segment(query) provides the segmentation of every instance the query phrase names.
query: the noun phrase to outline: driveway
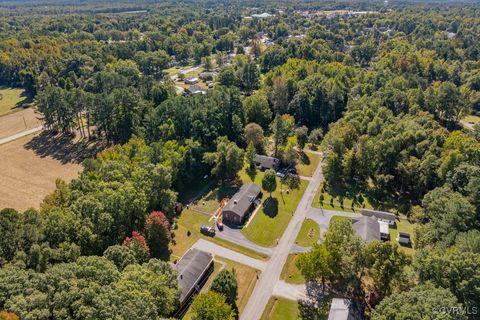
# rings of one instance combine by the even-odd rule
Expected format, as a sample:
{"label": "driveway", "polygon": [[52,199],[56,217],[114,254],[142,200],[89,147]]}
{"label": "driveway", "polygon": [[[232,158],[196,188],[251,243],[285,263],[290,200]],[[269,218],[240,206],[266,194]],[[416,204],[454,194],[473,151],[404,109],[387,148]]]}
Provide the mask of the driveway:
{"label": "driveway", "polygon": [[23,137],[42,130],[43,128],[43,126],[40,126],[33,128],[17,133],[7,137],[3,138],[0,139],[0,145],[10,142]]}
{"label": "driveway", "polygon": [[262,271],[266,270],[266,262],[256,259],[250,257],[232,250],[224,247],[203,239],[199,239],[192,247],[212,254],[218,256],[243,264]]}
{"label": "driveway", "polygon": [[269,248],[258,245],[247,239],[240,231],[240,229],[235,229],[227,227],[229,226],[224,225],[223,231],[219,231],[217,228],[216,236],[247,248],[260,253],[266,255],[270,256],[273,252],[273,248]]}
{"label": "driveway", "polygon": [[250,297],[246,306],[240,316],[240,320],[259,320],[265,308],[265,307],[273,293],[279,279],[281,272],[298,234],[312,202],[323,178],[321,163],[319,163],[302,197],[290,222],[279,241],[278,245],[273,250],[270,260],[267,262],[265,270],[261,274],[253,292]]}
{"label": "driveway", "polygon": [[285,298],[291,300],[307,300],[307,288],[305,284],[299,284],[299,285],[287,283],[281,280],[277,282],[273,290],[273,295]]}
{"label": "driveway", "polygon": [[330,221],[333,216],[340,216],[353,218],[361,215],[354,213],[339,211],[323,209],[310,207],[307,213],[306,218],[313,220],[320,226],[321,234],[322,236],[328,228]]}

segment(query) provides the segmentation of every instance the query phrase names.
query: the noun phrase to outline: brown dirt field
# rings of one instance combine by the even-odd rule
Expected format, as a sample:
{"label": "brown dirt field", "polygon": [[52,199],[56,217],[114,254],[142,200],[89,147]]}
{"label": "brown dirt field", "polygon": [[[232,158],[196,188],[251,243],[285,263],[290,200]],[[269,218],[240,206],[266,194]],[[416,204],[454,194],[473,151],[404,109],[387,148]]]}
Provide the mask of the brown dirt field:
{"label": "brown dirt field", "polygon": [[39,134],[27,136],[0,146],[0,208],[11,207],[22,211],[31,207],[38,208],[43,198],[55,189],[55,180],[58,178],[68,181],[78,176],[78,173],[82,170],[81,161],[88,157],[92,157],[99,149],[96,145],[68,137],[62,136],[54,136],[45,131]]}
{"label": "brown dirt field", "polygon": [[35,113],[35,108],[26,108],[0,117],[0,138],[3,138],[31,128],[37,127],[41,125],[41,121],[38,119],[39,115]]}

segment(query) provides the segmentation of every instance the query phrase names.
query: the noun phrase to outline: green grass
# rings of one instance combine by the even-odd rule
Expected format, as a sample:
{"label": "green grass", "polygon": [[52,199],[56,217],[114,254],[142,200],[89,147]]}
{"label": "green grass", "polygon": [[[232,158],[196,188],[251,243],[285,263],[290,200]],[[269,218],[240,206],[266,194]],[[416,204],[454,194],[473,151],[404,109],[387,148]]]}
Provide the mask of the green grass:
{"label": "green grass", "polygon": [[352,221],[352,219],[348,217],[340,216],[332,216],[332,219],[331,217],[330,223],[334,221]]}
{"label": "green grass", "polygon": [[320,234],[320,228],[318,224],[314,221],[310,219],[306,219],[303,223],[299,233],[295,242],[296,244],[301,246],[308,247],[313,246],[318,241]]}
{"label": "green grass", "polygon": [[[277,177],[277,189],[272,194],[272,198],[267,194],[264,195],[264,202],[259,210],[248,226],[240,231],[250,240],[262,246],[271,247],[276,245],[277,241],[282,235],[295,211],[298,204],[305,190],[308,183],[302,180],[298,190],[290,190],[288,195],[285,186],[282,194],[280,191],[280,182]],[[243,169],[240,176],[243,182],[254,182],[261,187],[261,179],[265,173],[257,171],[254,177],[249,176]]]}
{"label": "green grass", "polygon": [[320,161],[320,155],[305,150],[303,156],[301,156],[300,160],[297,166],[296,166],[298,174],[301,176],[311,177],[312,176]]}
{"label": "green grass", "polygon": [[[259,271],[248,266],[226,259],[217,256],[214,265],[214,269],[201,291],[201,293],[205,293],[209,291],[212,283],[215,278],[220,272],[224,268],[228,270],[234,270],[237,279],[238,293],[236,303],[240,313],[242,312],[246,305],[251,294],[252,293],[257,281],[257,275],[259,275]],[[183,318],[183,320],[187,320],[191,319],[193,315],[189,309]]]}
{"label": "green grass", "polygon": [[475,123],[480,123],[480,116],[470,115],[467,116],[462,119],[467,122],[477,124]]}
{"label": "green grass", "polygon": [[25,96],[24,90],[19,88],[0,87],[0,116],[6,114],[19,107],[27,107],[33,101],[30,97]]}
{"label": "green grass", "polygon": [[296,265],[296,262],[300,256],[301,255],[295,254],[290,254],[287,258],[285,265],[283,267],[280,277],[280,279],[286,281],[284,282],[295,284],[301,284],[305,283],[305,279]]}
{"label": "green grass", "polygon": [[415,253],[415,250],[411,247],[406,246],[399,243],[396,239],[397,236],[399,232],[405,232],[410,234],[411,238],[412,238],[416,224],[410,223],[404,215],[401,215],[399,220],[396,221],[396,225],[392,227],[392,226],[389,227],[390,239],[390,241],[394,242],[399,244],[400,248],[406,253],[412,255]]}
{"label": "green grass", "polygon": [[[318,208],[323,207],[321,208],[332,210],[348,212],[360,213],[361,209],[364,208],[373,209],[372,205],[368,201],[367,197],[362,195],[363,199],[363,203],[364,204],[360,205],[357,200],[354,205],[352,198],[343,197],[343,205],[339,197],[334,197],[327,192],[328,191],[323,191],[321,187],[317,190],[317,193],[313,201],[312,206]],[[321,203],[321,196],[323,196],[323,199]]]}
{"label": "green grass", "polygon": [[174,237],[175,243],[169,247],[172,251],[171,260],[179,259],[196,241],[202,238],[235,251],[246,255],[256,259],[265,260],[269,257],[265,255],[231,242],[217,237],[208,237],[200,233],[200,227],[203,225],[210,225],[214,223],[209,221],[209,216],[189,209],[184,209],[177,221],[177,229],[174,230]]}
{"label": "green grass", "polygon": [[299,313],[298,302],[278,297],[271,297],[267,305],[261,318],[261,320],[292,320],[299,319],[300,314]]}

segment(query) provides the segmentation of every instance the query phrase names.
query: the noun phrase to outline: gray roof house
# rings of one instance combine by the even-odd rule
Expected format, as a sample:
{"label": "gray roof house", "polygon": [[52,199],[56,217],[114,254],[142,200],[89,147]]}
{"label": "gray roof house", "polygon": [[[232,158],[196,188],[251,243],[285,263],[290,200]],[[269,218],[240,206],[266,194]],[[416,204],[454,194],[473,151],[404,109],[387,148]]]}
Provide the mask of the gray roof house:
{"label": "gray roof house", "polygon": [[329,313],[328,320],[361,320],[360,312],[358,310],[349,299],[337,298],[333,298],[331,304]]}
{"label": "gray roof house", "polygon": [[397,217],[395,214],[387,212],[374,210],[368,209],[362,209],[360,213],[364,216],[375,217],[377,220],[382,221],[389,223],[389,225],[394,225]]}
{"label": "gray roof house", "polygon": [[363,217],[353,218],[352,221],[352,227],[358,236],[362,238],[363,240],[368,242],[375,240],[380,240],[380,226],[378,221],[374,217],[362,216]]}
{"label": "gray roof house", "polygon": [[207,280],[213,269],[213,256],[209,253],[193,248],[190,248],[184,255],[173,267],[178,273],[178,281],[181,292],[180,297],[180,310],[187,305],[191,297],[195,294],[199,292]]}
{"label": "gray roof house", "polygon": [[262,197],[262,193],[260,187],[253,183],[248,183],[243,185],[236,194],[231,197],[231,198],[225,206],[222,211],[223,217],[223,221],[227,223],[238,225],[242,224],[249,215],[259,203],[259,199]]}
{"label": "gray roof house", "polygon": [[255,165],[261,170],[272,169],[276,170],[280,164],[280,160],[278,158],[262,155],[260,155],[256,154],[254,158]]}

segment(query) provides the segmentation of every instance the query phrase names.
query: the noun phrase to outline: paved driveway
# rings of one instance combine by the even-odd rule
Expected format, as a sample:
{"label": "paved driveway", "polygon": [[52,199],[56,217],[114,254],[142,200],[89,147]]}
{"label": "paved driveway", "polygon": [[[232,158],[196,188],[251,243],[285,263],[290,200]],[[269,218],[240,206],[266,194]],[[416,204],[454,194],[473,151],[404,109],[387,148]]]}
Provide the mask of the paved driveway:
{"label": "paved driveway", "polygon": [[265,270],[266,266],[266,262],[256,259],[250,257],[232,250],[224,247],[203,239],[199,239],[192,247],[212,254],[218,256],[252,267],[261,271]]}
{"label": "paved driveway", "polygon": [[218,237],[227,240],[234,243],[245,247],[257,252],[270,256],[273,252],[273,248],[269,248],[258,245],[247,239],[240,231],[240,229],[236,229],[230,228],[225,225],[223,231],[219,231],[217,228],[216,237]]}
{"label": "paved driveway", "polygon": [[328,228],[330,221],[333,216],[340,216],[353,218],[354,217],[359,217],[360,215],[356,213],[345,212],[332,210],[322,209],[310,207],[307,213],[306,218],[314,220],[320,227],[321,232],[322,236]]}
{"label": "paved driveway", "polygon": [[307,289],[305,284],[299,284],[299,285],[287,283],[281,280],[276,283],[273,291],[273,295],[281,297],[292,300],[303,300],[307,299]]}

